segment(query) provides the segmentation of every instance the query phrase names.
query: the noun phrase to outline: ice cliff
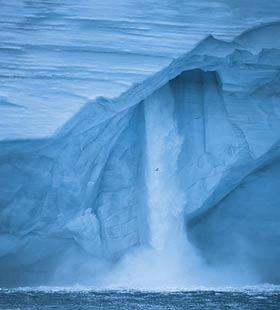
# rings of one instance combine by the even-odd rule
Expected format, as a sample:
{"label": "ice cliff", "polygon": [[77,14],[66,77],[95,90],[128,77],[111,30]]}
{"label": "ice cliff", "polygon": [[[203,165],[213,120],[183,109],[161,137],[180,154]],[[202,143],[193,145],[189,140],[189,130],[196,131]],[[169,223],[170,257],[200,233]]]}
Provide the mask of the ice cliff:
{"label": "ice cliff", "polygon": [[[209,35],[190,51],[174,60],[165,68],[131,87],[114,99],[98,98],[89,102],[52,136],[46,138],[2,140],[0,144],[0,285],[22,285],[56,283],[93,283],[100,280],[130,252],[143,248],[153,249],[160,253],[181,251],[185,242],[194,254],[185,249],[180,258],[180,265],[188,265],[190,258],[202,260],[203,267],[222,272],[231,270],[246,282],[249,274],[257,282],[279,282],[280,232],[279,224],[280,214],[280,104],[280,56],[280,23],[269,23],[244,32],[231,41],[224,41]],[[230,274],[225,282],[231,283]]]}

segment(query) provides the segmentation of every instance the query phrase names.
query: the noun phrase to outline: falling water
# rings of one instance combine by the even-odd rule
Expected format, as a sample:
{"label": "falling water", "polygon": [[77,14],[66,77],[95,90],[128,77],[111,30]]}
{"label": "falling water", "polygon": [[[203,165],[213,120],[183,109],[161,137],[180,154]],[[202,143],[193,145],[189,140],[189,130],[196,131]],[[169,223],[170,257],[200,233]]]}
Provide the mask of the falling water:
{"label": "falling water", "polygon": [[186,237],[186,232],[184,224],[184,209],[188,199],[180,188],[178,180],[178,160],[183,140],[178,133],[177,124],[174,118],[175,110],[175,103],[172,94],[168,85],[156,92],[146,100],[145,105],[146,134],[147,150],[147,171],[146,175],[148,192],[149,220],[150,234],[150,244],[153,252],[156,258],[156,266],[158,266],[153,274],[155,281],[162,281],[158,285],[177,286],[185,285],[187,278],[191,278],[188,272],[193,260],[193,253]]}
{"label": "falling water", "polygon": [[175,104],[172,94],[168,85],[156,92],[144,101],[145,116],[146,138],[146,176],[149,236],[149,245],[137,250],[124,258],[118,273],[113,277],[118,279],[118,285],[129,287],[159,288],[174,287],[184,287],[192,282],[193,270],[194,265],[197,261],[192,248],[187,239],[184,221],[184,210],[187,201],[184,193],[180,188],[178,180],[178,158],[181,150],[182,140],[178,132],[176,122],[174,118]]}
{"label": "falling water", "polygon": [[145,104],[146,135],[147,149],[147,170],[146,175],[148,194],[149,220],[151,247],[157,251],[162,251],[172,243],[182,234],[183,218],[182,214],[185,203],[185,196],[179,189],[177,179],[177,164],[182,142],[177,130],[176,123],[174,120],[174,102],[168,87],[168,85],[148,98]]}

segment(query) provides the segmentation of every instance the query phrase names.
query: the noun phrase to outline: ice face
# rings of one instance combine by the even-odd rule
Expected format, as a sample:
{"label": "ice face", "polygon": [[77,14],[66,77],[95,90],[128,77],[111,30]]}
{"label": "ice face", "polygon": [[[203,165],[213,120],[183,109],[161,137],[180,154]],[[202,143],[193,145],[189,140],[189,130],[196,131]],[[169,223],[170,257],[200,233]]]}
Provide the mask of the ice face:
{"label": "ice face", "polygon": [[178,1],[167,0],[160,4],[156,1],[148,0],[140,5],[132,0],[107,1],[95,0],[82,0],[78,2],[74,0],[48,1],[41,0],[15,0],[1,2],[0,18],[1,22],[0,39],[1,44],[0,71],[1,92],[0,97],[0,140],[9,139],[9,140],[48,137],[56,131],[89,101],[99,96],[115,98],[135,84],[143,82],[146,78],[161,70],[173,60],[194,47],[201,40],[210,34],[220,39],[229,40],[249,28],[279,20],[279,3],[272,1],[264,6],[262,1],[254,0],[254,6],[248,1],[227,1],[189,0],[183,4]]}
{"label": "ice face", "polygon": [[[0,147],[0,285],[10,285],[89,283],[118,282],[118,269],[125,274],[119,285],[145,285],[153,279],[156,286],[161,283],[187,285],[197,278],[204,283],[216,281],[271,281],[280,282],[276,258],[280,256],[278,218],[279,134],[280,119],[279,91],[280,43],[273,37],[280,29],[279,24],[275,23],[247,31],[230,42],[222,41],[210,36],[200,42],[194,49],[175,59],[166,67],[125,91],[113,100],[99,97],[83,106],[62,128],[50,137],[31,139],[23,132],[26,139],[17,140],[20,128],[14,125],[15,132],[2,131],[4,138],[15,137],[10,141],[2,141]],[[10,102],[8,94],[2,101],[8,112],[17,107],[18,102]],[[30,117],[30,133],[37,125]],[[177,268],[173,275],[169,268],[173,263]],[[12,124],[11,114],[6,120]],[[41,127],[37,130],[42,137]],[[138,271],[131,277],[137,266]]]}

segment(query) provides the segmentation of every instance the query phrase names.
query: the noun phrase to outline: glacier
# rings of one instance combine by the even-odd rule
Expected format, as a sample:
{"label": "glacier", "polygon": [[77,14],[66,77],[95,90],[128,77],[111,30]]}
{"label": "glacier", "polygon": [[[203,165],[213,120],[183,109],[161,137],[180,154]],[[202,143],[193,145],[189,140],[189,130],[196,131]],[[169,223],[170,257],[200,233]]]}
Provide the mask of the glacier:
{"label": "glacier", "polygon": [[[279,204],[280,170],[280,43],[279,38],[280,24],[277,20],[278,4],[271,4],[267,19],[256,25],[251,17],[233,29],[228,25],[221,29],[225,17],[213,24],[213,31],[208,29],[209,21],[204,25],[191,21],[187,24],[171,24],[172,14],[163,15],[168,20],[155,22],[152,37],[142,37],[143,43],[161,41],[159,27],[170,27],[165,46],[155,47],[148,56],[148,49],[133,45],[133,37],[128,37],[120,57],[114,58],[121,49],[118,35],[108,51],[111,59],[106,65],[104,46],[95,49],[96,58],[91,58],[86,43],[88,31],[98,31],[104,27],[114,28],[116,24],[106,24],[102,18],[105,8],[98,2],[97,15],[103,23],[96,25],[86,14],[87,3],[81,1],[76,14],[83,17],[80,25],[86,29],[76,51],[65,44],[63,53],[59,53],[60,47],[52,42],[26,42],[26,37],[14,32],[15,38],[7,38],[3,47],[2,79],[0,147],[0,286],[56,284],[60,285],[82,283],[100,286],[154,287],[222,283],[280,283],[280,273],[278,265],[280,254]],[[37,29],[47,32],[52,23],[63,26],[77,23],[73,16],[74,1],[70,7],[62,2],[59,11],[69,23],[59,24],[62,18],[47,7],[35,6],[30,7],[51,16],[51,23]],[[209,8],[202,0],[200,5],[189,5],[176,20],[185,23],[187,14]],[[26,11],[25,1],[15,1],[5,7],[6,18],[13,16],[13,5]],[[129,1],[120,1],[120,11],[110,13],[115,17],[133,11]],[[11,52],[20,55],[13,69],[7,66]],[[196,25],[192,41],[189,32],[185,35],[178,28]],[[76,52],[83,58],[74,71],[70,63],[77,60]],[[14,80],[5,79],[5,70],[14,70]],[[36,68],[35,63],[39,58],[46,67]],[[59,64],[52,68],[50,60],[53,56]],[[108,43],[98,35],[94,38],[101,44]],[[81,33],[77,30],[71,38],[74,42]],[[149,11],[150,7],[144,5],[139,14]],[[216,9],[227,10],[218,1]],[[135,35],[136,28],[131,25],[130,31]],[[177,48],[172,49],[172,44],[180,41]],[[89,76],[97,72],[94,82]],[[234,12],[239,12],[243,8],[241,4]],[[12,44],[13,40],[19,42],[20,47]],[[66,39],[54,34],[57,40]],[[25,86],[24,94],[18,90]],[[181,35],[173,38],[173,32]],[[127,27],[127,19],[122,27]]]}

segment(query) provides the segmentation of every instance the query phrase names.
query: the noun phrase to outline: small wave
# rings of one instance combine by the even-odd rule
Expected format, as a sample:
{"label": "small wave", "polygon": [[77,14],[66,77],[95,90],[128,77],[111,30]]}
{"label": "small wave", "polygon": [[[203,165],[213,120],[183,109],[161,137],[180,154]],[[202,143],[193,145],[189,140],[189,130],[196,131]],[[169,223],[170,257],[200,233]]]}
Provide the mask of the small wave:
{"label": "small wave", "polygon": [[265,283],[265,284],[242,286],[196,286],[182,287],[178,288],[174,287],[144,288],[114,287],[104,287],[84,286],[79,284],[72,286],[46,286],[28,287],[6,288],[0,288],[0,292],[8,294],[10,293],[25,292],[34,293],[38,292],[47,293],[69,293],[78,292],[91,293],[89,292],[106,293],[114,292],[117,293],[159,293],[176,293],[199,292],[217,292],[225,293],[229,292],[234,293],[242,293],[250,295],[263,294],[280,294],[280,285],[277,285]]}

